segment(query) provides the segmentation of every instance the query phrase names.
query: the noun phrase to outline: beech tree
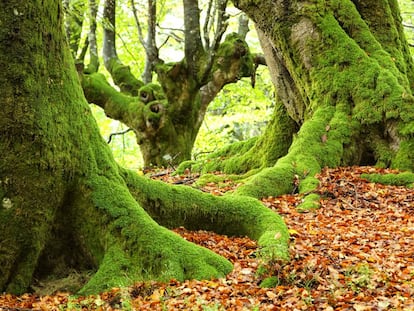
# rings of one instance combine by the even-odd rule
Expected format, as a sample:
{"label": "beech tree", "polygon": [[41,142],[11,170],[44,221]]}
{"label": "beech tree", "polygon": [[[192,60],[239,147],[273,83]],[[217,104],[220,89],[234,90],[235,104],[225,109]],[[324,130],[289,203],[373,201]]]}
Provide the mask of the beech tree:
{"label": "beech tree", "polygon": [[[120,121],[134,131],[143,156],[144,166],[166,166],[190,159],[195,140],[209,104],[226,84],[233,83],[244,77],[254,77],[257,64],[263,63],[263,57],[252,54],[244,39],[248,30],[246,19],[241,19],[241,25],[238,32],[225,35],[228,17],[226,13],[227,0],[208,1],[204,23],[201,23],[199,0],[183,0],[184,22],[183,36],[185,57],[180,62],[166,63],[160,56],[157,40],[157,1],[149,0],[147,12],[146,37],[144,31],[144,26],[138,16],[134,1],[129,3],[134,14],[139,39],[146,52],[146,59],[142,80],[134,76],[129,67],[124,64],[118,55],[116,44],[117,35],[116,16],[117,2],[113,0],[104,0],[103,5],[103,56],[105,68],[110,74],[119,91],[112,87],[102,74],[97,73],[99,66],[97,59],[96,22],[97,2],[89,1],[89,8],[91,24],[88,42],[93,55],[91,65],[79,66],[79,70],[84,72],[82,83],[87,100],[103,108],[107,116]],[[73,34],[71,38],[74,55],[80,55],[78,62],[84,62],[84,49],[81,43],[78,30],[82,25],[79,19],[75,19],[68,13],[68,24],[73,25],[67,32]],[[155,73],[158,81],[152,81]]]}
{"label": "beech tree", "polygon": [[[234,0],[235,5],[245,12],[255,22],[276,91],[277,100],[274,115],[263,136],[222,150],[213,155],[213,159],[204,164],[203,170],[219,169],[229,173],[242,173],[254,168],[265,168],[236,192],[257,197],[274,196],[295,191],[308,194],[303,206],[316,206],[320,197],[311,193],[318,183],[315,175],[324,167],[356,165],[374,165],[412,171],[414,162],[414,156],[412,151],[414,147],[413,62],[403,30],[398,4],[396,0],[338,1],[267,1]],[[213,160],[219,155],[219,161]]]}
{"label": "beech tree", "polygon": [[208,250],[190,243],[164,227],[184,226],[190,229],[202,228],[230,235],[247,235],[258,240],[264,257],[269,258],[287,259],[288,232],[281,218],[253,198],[237,196],[215,197],[190,188],[176,187],[153,181],[117,166],[108,147],[103,140],[83,94],[64,32],[62,2],[57,0],[31,1],[10,0],[0,2],[0,62],[1,68],[0,153],[0,290],[18,294],[28,290],[35,279],[66,277],[69,271],[89,271],[90,277],[79,292],[84,293],[97,292],[111,287],[126,285],[138,280],[155,279],[161,280],[195,278],[207,278],[223,276],[233,268],[228,261]]}

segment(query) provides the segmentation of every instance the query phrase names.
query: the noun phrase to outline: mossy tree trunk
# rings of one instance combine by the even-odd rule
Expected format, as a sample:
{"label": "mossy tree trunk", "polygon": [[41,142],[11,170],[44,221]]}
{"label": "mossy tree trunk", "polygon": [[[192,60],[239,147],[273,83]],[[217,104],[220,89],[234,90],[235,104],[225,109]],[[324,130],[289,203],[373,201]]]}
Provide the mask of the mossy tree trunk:
{"label": "mossy tree trunk", "polygon": [[[280,113],[274,117],[288,119],[282,122],[288,126],[273,126],[242,159],[222,161],[221,165],[231,170],[243,163],[252,163],[257,166],[269,166],[237,192],[258,197],[293,191],[300,180],[299,190],[306,193],[318,183],[314,176],[324,166],[377,164],[381,166],[412,170],[414,166],[414,157],[412,152],[414,145],[414,110],[412,89],[414,73],[412,60],[404,34],[397,0],[339,1],[269,1],[234,0],[235,4],[252,18],[259,30],[263,47],[277,93]],[[270,149],[279,159],[273,163],[255,159],[265,144],[284,147]],[[286,147],[286,140],[291,140],[290,146]],[[263,158],[270,159],[266,153]]]}
{"label": "mossy tree trunk", "polygon": [[[70,270],[90,270],[94,274],[81,289],[81,293],[96,292],[110,287],[126,285],[138,280],[161,279],[207,278],[221,276],[231,270],[231,264],[222,257],[186,241],[155,222],[146,212],[143,207],[160,223],[168,226],[183,225],[193,228],[214,228],[216,222],[219,232],[234,234],[247,234],[257,239],[270,256],[287,259],[288,234],[281,218],[256,201],[239,198],[218,198],[185,188],[178,188],[154,182],[117,166],[107,145],[99,135],[99,131],[84,97],[64,34],[61,2],[56,0],[30,1],[3,1],[0,5],[0,18],[2,25],[0,32],[0,64],[3,69],[0,73],[1,93],[0,126],[0,236],[0,292],[21,293],[28,290],[34,279],[46,276],[64,277]],[[240,229],[226,224],[242,224]]]}

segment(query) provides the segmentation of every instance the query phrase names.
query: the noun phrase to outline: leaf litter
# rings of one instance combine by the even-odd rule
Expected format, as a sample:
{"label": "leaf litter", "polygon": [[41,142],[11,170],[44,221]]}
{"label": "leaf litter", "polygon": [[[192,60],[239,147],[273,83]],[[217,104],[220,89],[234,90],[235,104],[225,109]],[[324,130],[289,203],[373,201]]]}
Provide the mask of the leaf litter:
{"label": "leaf litter", "polygon": [[[190,280],[183,282],[172,280],[168,283],[142,282],[127,288],[115,288],[99,295],[82,297],[60,292],[47,296],[28,294],[17,296],[6,294],[0,295],[0,311],[19,310],[314,310],[414,310],[414,190],[405,187],[389,186],[368,182],[359,176],[364,173],[389,173],[394,171],[367,167],[349,167],[345,168],[324,169],[319,176],[320,185],[316,191],[321,197],[319,209],[301,213],[295,208],[302,202],[303,196],[297,194],[266,198],[262,200],[266,206],[283,216],[291,235],[290,255],[292,260],[288,263],[273,262],[264,264],[260,259],[260,252],[255,242],[245,237],[228,237],[205,231],[188,231],[184,227],[173,230],[189,241],[210,249],[227,258],[234,264],[234,269],[226,278],[200,281]],[[221,185],[219,191],[211,184],[206,185],[204,191],[220,194],[235,187],[230,181],[228,187]],[[183,178],[167,174],[161,179],[172,183]],[[263,288],[259,284],[266,279],[273,279],[273,287]]]}

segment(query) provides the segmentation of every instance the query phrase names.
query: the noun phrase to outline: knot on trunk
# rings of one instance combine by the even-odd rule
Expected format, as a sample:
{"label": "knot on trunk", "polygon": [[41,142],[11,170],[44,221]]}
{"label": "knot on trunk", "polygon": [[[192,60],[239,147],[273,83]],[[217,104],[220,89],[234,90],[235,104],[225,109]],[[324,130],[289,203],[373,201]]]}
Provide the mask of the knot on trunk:
{"label": "knot on trunk", "polygon": [[167,98],[166,97],[162,89],[159,85],[153,83],[149,83],[141,87],[138,92],[139,99],[144,103],[146,104],[151,102],[155,100],[159,100]]}

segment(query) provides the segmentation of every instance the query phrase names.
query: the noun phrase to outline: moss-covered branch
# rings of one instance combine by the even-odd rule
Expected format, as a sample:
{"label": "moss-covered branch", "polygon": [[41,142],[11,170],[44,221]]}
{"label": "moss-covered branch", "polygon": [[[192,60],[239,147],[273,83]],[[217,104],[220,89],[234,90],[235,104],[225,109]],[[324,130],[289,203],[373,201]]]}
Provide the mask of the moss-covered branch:
{"label": "moss-covered branch", "polygon": [[105,65],[107,70],[109,71],[114,82],[120,89],[124,93],[129,94],[133,96],[137,96],[140,88],[145,84],[136,78],[132,73],[129,67],[125,65],[117,58],[113,58],[108,60]]}
{"label": "moss-covered branch", "polygon": [[73,218],[78,220],[73,227],[74,235],[83,239],[78,241],[81,248],[87,250],[98,266],[97,271],[80,292],[84,294],[98,292],[108,288],[128,285],[138,280],[145,280],[154,279],[167,281],[173,278],[180,280],[192,278],[211,278],[223,276],[231,270],[231,264],[221,257],[207,250],[189,243],[170,231],[159,226],[136,202],[120,179],[114,176],[105,176],[93,175],[89,178],[81,196],[77,195],[73,205],[79,207],[73,210]]}
{"label": "moss-covered branch", "polygon": [[154,181],[137,175],[129,171],[124,171],[123,175],[132,194],[154,220],[166,227],[173,228],[180,226],[195,230],[199,229],[210,230],[221,234],[241,236],[248,236],[258,241],[260,247],[268,259],[289,260],[288,248],[289,234],[282,218],[255,199],[241,196],[234,196],[218,197],[184,186],[171,186],[161,182]]}
{"label": "moss-covered branch", "polygon": [[279,159],[273,167],[267,168],[255,176],[244,185],[237,190],[238,194],[248,195],[259,198],[269,196],[277,196],[286,193],[291,193],[294,189],[296,183],[300,181],[299,192],[305,192],[312,190],[317,185],[317,181],[313,176],[320,171],[321,167],[340,165],[343,154],[343,144],[349,141],[351,131],[350,124],[343,121],[345,115],[339,111],[335,112],[335,107],[324,107],[317,110],[312,118],[304,123],[300,130],[295,137],[286,156]]}
{"label": "moss-covered branch", "polygon": [[93,103],[103,108],[107,116],[120,121],[131,127],[135,127],[140,119],[143,119],[141,115],[145,106],[139,101],[137,97],[133,97],[122,93],[113,88],[102,74],[97,73],[93,73],[88,75],[84,75],[81,77],[84,93],[89,103]]}
{"label": "moss-covered branch", "polygon": [[206,78],[207,82],[202,88],[201,94],[202,98],[202,105],[205,106],[209,104],[223,87],[227,84],[236,82],[243,77],[250,77],[255,74],[254,59],[245,40],[236,33],[230,33],[218,47],[213,59],[211,70],[207,71],[208,78]]}
{"label": "moss-covered branch", "polygon": [[366,179],[371,182],[384,184],[387,185],[403,186],[410,187],[412,188],[414,184],[414,174],[411,172],[401,172],[403,173],[393,174],[362,174],[361,177]]}
{"label": "moss-covered branch", "polygon": [[135,77],[128,66],[124,65],[117,55],[116,44],[116,2],[112,0],[105,0],[104,2],[103,19],[104,17],[103,32],[104,37],[103,40],[103,55],[105,67],[111,75],[114,82],[120,89],[123,92],[137,97],[139,88],[143,86],[144,83]]}

